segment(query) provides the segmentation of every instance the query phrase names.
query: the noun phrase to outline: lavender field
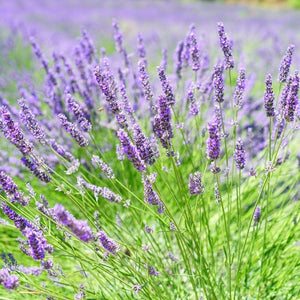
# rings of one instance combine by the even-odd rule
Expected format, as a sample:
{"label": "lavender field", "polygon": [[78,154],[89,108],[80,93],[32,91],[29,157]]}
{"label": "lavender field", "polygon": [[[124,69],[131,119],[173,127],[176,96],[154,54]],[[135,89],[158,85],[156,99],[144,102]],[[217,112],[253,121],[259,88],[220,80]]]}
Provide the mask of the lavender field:
{"label": "lavender field", "polygon": [[205,2],[151,1],[113,1],[79,0],[49,1],[0,1],[0,299],[206,299],[300,299],[300,171],[299,128],[300,11]]}

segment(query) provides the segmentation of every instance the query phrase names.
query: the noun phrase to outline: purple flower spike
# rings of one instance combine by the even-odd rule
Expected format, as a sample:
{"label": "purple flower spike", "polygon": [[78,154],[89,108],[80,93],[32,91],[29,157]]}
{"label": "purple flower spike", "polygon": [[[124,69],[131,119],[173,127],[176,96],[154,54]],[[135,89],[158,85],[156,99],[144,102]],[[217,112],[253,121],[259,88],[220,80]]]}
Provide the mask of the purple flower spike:
{"label": "purple flower spike", "polygon": [[77,143],[80,147],[84,147],[88,146],[89,143],[87,139],[83,136],[82,132],[79,131],[74,124],[68,121],[66,116],[62,114],[59,114],[58,117],[60,121],[66,132],[68,132]]}
{"label": "purple flower spike", "polygon": [[260,206],[257,206],[254,213],[253,218],[253,222],[254,220],[253,227],[255,224],[256,226],[259,221],[261,216],[261,211]]}
{"label": "purple flower spike", "polygon": [[0,270],[0,284],[2,284],[6,289],[11,290],[16,289],[19,285],[19,280],[17,276],[9,273],[11,272],[6,268],[4,268]]}
{"label": "purple flower spike", "polygon": [[287,49],[285,56],[282,59],[280,66],[278,80],[279,82],[283,83],[287,81],[288,76],[290,68],[292,62],[292,58],[295,46],[294,45],[290,45]]}
{"label": "purple flower spike", "polygon": [[265,81],[266,87],[266,89],[264,95],[264,106],[266,111],[267,117],[274,117],[275,115],[274,105],[275,95],[273,91],[272,84],[272,78],[270,74],[268,74]]}
{"label": "purple flower spike", "polygon": [[58,222],[63,225],[69,228],[72,232],[75,235],[81,240],[85,242],[89,242],[94,239],[93,233],[91,229],[88,225],[87,221],[74,219],[76,218],[60,204],[56,204],[53,208],[53,212],[56,216],[58,218]]}
{"label": "purple flower spike", "polygon": [[236,162],[236,165],[237,169],[243,169],[245,166],[245,152],[242,140],[239,137],[238,141],[237,139],[236,148],[234,152],[234,158]]}
{"label": "purple flower spike", "polygon": [[145,136],[140,127],[137,123],[133,125],[134,129],[134,138],[137,149],[142,160],[144,160],[146,164],[152,165],[155,161],[153,150],[152,150],[149,139]]}
{"label": "purple flower spike", "polygon": [[39,125],[36,119],[36,117],[30,109],[24,99],[19,99],[18,102],[21,108],[21,110],[19,114],[20,116],[21,121],[37,140],[43,144],[45,143],[45,134],[43,130]]}
{"label": "purple flower spike", "polygon": [[224,84],[223,71],[223,67],[219,65],[214,68],[213,83],[215,91],[215,101],[219,103],[222,103],[224,100]]}
{"label": "purple flower spike", "polygon": [[175,96],[174,96],[172,88],[169,81],[166,76],[164,68],[161,66],[157,68],[158,73],[162,87],[164,93],[168,104],[169,105],[171,106],[175,104]]}
{"label": "purple flower spike", "polygon": [[220,45],[225,57],[225,69],[233,69],[234,67],[234,63],[232,55],[232,42],[228,40],[227,34],[225,32],[223,22],[222,24],[221,22],[217,24],[218,28],[218,33],[219,37]]}
{"label": "purple flower spike", "polygon": [[166,97],[162,96],[159,96],[158,111],[154,118],[154,122],[153,127],[154,131],[161,142],[163,147],[167,149],[171,148],[171,139],[173,136],[173,131],[171,121],[171,110],[169,105],[168,105]]}
{"label": "purple flower spike", "polygon": [[195,172],[194,174],[190,174],[189,186],[189,190],[191,195],[198,194],[198,195],[204,193],[204,186],[202,185],[201,178],[201,173],[199,172]]}
{"label": "purple flower spike", "polygon": [[153,95],[151,87],[149,80],[149,76],[146,70],[146,67],[144,61],[139,61],[139,63],[138,64],[140,77],[139,77],[143,87],[143,90],[145,98],[148,101],[152,101],[153,97]]}
{"label": "purple flower spike", "polygon": [[41,181],[47,183],[48,183],[51,181],[51,177],[45,172],[40,168],[38,166],[35,162],[36,161],[32,161],[28,158],[24,156],[21,159],[22,162],[32,173],[33,174]]}
{"label": "purple flower spike", "polygon": [[108,237],[104,231],[99,231],[97,234],[97,238],[98,238],[103,248],[110,252],[111,254],[116,255],[120,249],[120,246],[112,239]]}
{"label": "purple flower spike", "polygon": [[184,48],[184,44],[181,40],[177,46],[176,50],[175,63],[175,71],[178,79],[181,79],[182,77],[181,70],[182,72],[183,64],[183,60],[182,55]]}
{"label": "purple flower spike", "polygon": [[239,109],[243,107],[244,94],[246,85],[245,84],[246,79],[245,76],[245,69],[243,68],[242,67],[239,71],[239,75],[237,81],[233,98],[235,107],[236,107]]}
{"label": "purple flower spike", "polygon": [[4,171],[0,171],[0,185],[3,190],[12,203],[17,202],[24,206],[28,204],[29,202],[29,200],[26,196],[25,198],[23,193],[19,191],[17,186],[14,182]]}
{"label": "purple flower spike", "polygon": [[128,135],[124,130],[120,129],[117,133],[117,135],[119,138],[124,152],[132,163],[135,168],[140,172],[144,171],[146,167],[143,160],[141,158],[139,154],[137,149],[130,140]]}
{"label": "purple flower spike", "polygon": [[155,173],[148,175],[143,174],[142,181],[144,185],[144,198],[145,202],[149,203],[151,205],[157,206],[160,202],[160,199],[158,195],[153,189],[152,185],[154,184],[157,174]]}
{"label": "purple flower spike", "polygon": [[0,130],[3,131],[5,137],[20,150],[23,155],[27,155],[31,153],[33,150],[33,144],[26,140],[24,137],[22,130],[19,128],[18,123],[16,123],[12,120],[11,115],[8,110],[5,106],[1,106],[0,109],[0,119],[1,123]]}
{"label": "purple flower spike", "polygon": [[192,70],[194,71],[198,71],[200,68],[200,56],[199,49],[196,37],[194,32],[193,30],[190,34],[191,50],[190,48],[191,53],[192,63]]}
{"label": "purple flower spike", "polygon": [[218,128],[218,124],[215,122],[209,122],[208,125],[209,138],[207,140],[207,157],[212,160],[216,160],[219,158],[220,150],[220,141]]}
{"label": "purple flower spike", "polygon": [[66,98],[67,106],[69,111],[73,113],[78,124],[82,131],[86,132],[90,132],[92,129],[92,125],[87,118],[87,114],[79,104],[80,103],[77,103],[71,94],[67,93]]}
{"label": "purple flower spike", "polygon": [[291,122],[294,120],[294,116],[296,109],[296,108],[298,101],[299,81],[299,79],[298,72],[295,72],[295,76],[292,79],[292,81],[289,87],[289,90],[286,99],[286,104],[284,108],[283,115],[284,113],[284,118],[287,122]]}

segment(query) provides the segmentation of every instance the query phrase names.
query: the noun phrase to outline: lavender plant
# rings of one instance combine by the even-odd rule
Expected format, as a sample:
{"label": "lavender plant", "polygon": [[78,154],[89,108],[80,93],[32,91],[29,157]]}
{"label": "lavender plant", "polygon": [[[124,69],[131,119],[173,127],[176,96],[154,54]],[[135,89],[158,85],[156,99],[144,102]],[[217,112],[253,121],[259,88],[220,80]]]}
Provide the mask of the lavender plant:
{"label": "lavender plant", "polygon": [[299,295],[296,283],[300,280],[299,255],[299,166],[297,162],[297,144],[300,115],[298,106],[299,72],[289,73],[294,47],[290,46],[279,68],[279,83],[272,82],[270,70],[263,70],[267,78],[258,78],[265,90],[253,90],[253,82],[244,65],[235,70],[239,61],[222,23],[218,23],[216,33],[219,37],[220,58],[209,54],[193,25],[173,50],[175,60],[172,66],[165,50],[156,73],[147,49],[147,40],[139,33],[135,53],[131,54],[119,24],[113,20],[113,34],[116,51],[110,54],[102,49],[101,54],[85,30],[75,47],[73,55],[54,53],[49,60],[36,39],[30,39],[33,51],[44,72],[31,89],[23,86],[14,101],[8,91],[4,91],[11,101],[0,100],[1,155],[8,159],[1,161],[0,180],[0,228],[4,234],[1,241],[0,292],[14,299],[189,299],[296,299]]}

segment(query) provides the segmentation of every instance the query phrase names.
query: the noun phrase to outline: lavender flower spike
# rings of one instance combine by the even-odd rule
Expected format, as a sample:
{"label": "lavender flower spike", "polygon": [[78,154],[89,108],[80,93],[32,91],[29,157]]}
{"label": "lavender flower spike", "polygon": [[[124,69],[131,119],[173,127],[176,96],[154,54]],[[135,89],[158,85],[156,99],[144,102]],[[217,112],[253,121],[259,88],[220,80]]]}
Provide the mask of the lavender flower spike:
{"label": "lavender flower spike", "polygon": [[93,154],[91,161],[91,162],[93,166],[101,168],[103,172],[108,178],[113,179],[115,178],[115,176],[111,167],[110,167],[101,159],[98,156],[94,155]]}
{"label": "lavender flower spike", "polygon": [[158,73],[162,87],[164,93],[167,100],[168,105],[172,106],[173,105],[175,104],[175,97],[173,93],[172,87],[171,87],[170,83],[165,74],[164,68],[161,66],[157,68]]}
{"label": "lavender flower spike", "polygon": [[245,166],[245,151],[244,149],[242,140],[240,138],[237,140],[236,147],[236,148],[234,152],[234,158],[236,162],[236,165],[237,169],[243,169]]}
{"label": "lavender flower spike", "polygon": [[58,116],[60,121],[66,132],[70,133],[71,135],[78,144],[80,147],[84,147],[88,146],[89,142],[88,141],[76,127],[74,124],[68,121],[66,116],[62,114],[59,114]]}
{"label": "lavender flower spike", "polygon": [[219,37],[220,45],[225,57],[225,69],[233,69],[234,67],[234,61],[232,55],[232,42],[229,40],[228,39],[227,35],[225,32],[223,22],[222,24],[221,22],[217,24],[218,28],[218,33]]}
{"label": "lavender flower spike", "polygon": [[242,68],[239,71],[239,75],[237,81],[236,88],[235,86],[235,91],[233,97],[235,107],[239,108],[238,109],[242,108],[245,89],[246,85],[245,84],[246,79],[245,76],[245,70],[246,69]]}
{"label": "lavender flower spike", "polygon": [[294,116],[296,109],[296,108],[298,101],[299,81],[299,79],[298,72],[295,72],[295,76],[292,79],[286,99],[286,104],[283,112],[284,118],[287,122],[291,122],[294,120]]}
{"label": "lavender flower spike", "polygon": [[134,146],[130,140],[128,135],[124,130],[120,129],[119,130],[117,133],[118,138],[119,137],[124,152],[127,156],[130,161],[131,159],[131,161],[136,169],[140,172],[144,171],[146,167],[145,166],[144,162],[141,158],[138,152],[136,147]]}
{"label": "lavender flower spike", "polygon": [[272,84],[272,78],[270,74],[268,74],[265,81],[266,87],[266,89],[264,95],[264,106],[266,111],[267,117],[274,117],[275,115],[274,105],[275,95],[273,91]]}
{"label": "lavender flower spike", "polygon": [[23,193],[19,191],[17,186],[14,182],[4,171],[0,171],[0,185],[3,190],[12,203],[17,202],[24,206],[28,204],[30,199],[29,200],[26,196],[25,198]]}
{"label": "lavender flower spike", "polygon": [[153,97],[153,95],[151,87],[149,80],[149,76],[146,70],[145,62],[140,60],[138,64],[140,77],[139,77],[143,87],[143,90],[145,98],[148,101],[152,101]]}
{"label": "lavender flower spike", "polygon": [[222,103],[224,100],[224,84],[223,71],[223,67],[219,65],[217,65],[214,69],[213,79],[213,83],[215,91],[215,101],[219,103]]}
{"label": "lavender flower spike", "polygon": [[16,123],[12,120],[11,115],[8,110],[5,106],[1,106],[0,109],[0,118],[1,124],[0,131],[2,131],[3,132],[5,137],[20,150],[23,155],[27,155],[31,153],[33,150],[33,144],[28,141],[25,139],[22,131],[19,127],[17,123]]}
{"label": "lavender flower spike", "polygon": [[87,114],[79,104],[78,104],[70,93],[67,93],[66,95],[66,99],[68,110],[74,114],[76,120],[82,131],[86,132],[90,132],[92,129],[92,125],[87,118]]}
{"label": "lavender flower spike", "polygon": [[38,124],[36,117],[28,106],[24,99],[19,99],[18,102],[21,108],[21,110],[19,114],[21,120],[26,127],[32,134],[37,140],[43,144],[45,144],[45,134],[41,127]]}
{"label": "lavender flower spike", "polygon": [[209,138],[207,140],[207,156],[209,159],[216,160],[219,158],[220,150],[220,141],[218,129],[218,124],[215,122],[209,122],[208,125]]}
{"label": "lavender flower spike", "polygon": [[287,81],[287,79],[292,61],[292,58],[295,46],[294,45],[290,45],[287,49],[285,56],[282,59],[280,66],[278,80],[279,82],[283,83]]}
{"label": "lavender flower spike", "polygon": [[260,206],[257,206],[254,213],[253,218],[254,223],[252,224],[253,226],[257,224],[259,222],[261,215],[261,211]]}
{"label": "lavender flower spike", "polygon": [[201,194],[205,192],[204,187],[201,182],[201,173],[199,172],[195,172],[194,174],[190,174],[189,186],[189,190],[191,195],[197,194]]}
{"label": "lavender flower spike", "polygon": [[116,255],[120,249],[120,246],[112,239],[108,237],[104,231],[99,231],[97,234],[97,238],[98,238],[103,248],[110,252],[111,254]]}
{"label": "lavender flower spike", "polygon": [[192,60],[192,70],[194,71],[198,71],[200,68],[200,57],[199,48],[198,46],[196,37],[194,32],[193,30],[190,34],[191,50],[190,48]]}
{"label": "lavender flower spike", "polygon": [[88,225],[87,221],[79,220],[75,219],[75,217],[61,205],[56,203],[52,210],[58,219],[59,223],[69,228],[73,233],[75,235],[81,240],[85,242],[89,242],[94,239],[93,233],[91,229]]}

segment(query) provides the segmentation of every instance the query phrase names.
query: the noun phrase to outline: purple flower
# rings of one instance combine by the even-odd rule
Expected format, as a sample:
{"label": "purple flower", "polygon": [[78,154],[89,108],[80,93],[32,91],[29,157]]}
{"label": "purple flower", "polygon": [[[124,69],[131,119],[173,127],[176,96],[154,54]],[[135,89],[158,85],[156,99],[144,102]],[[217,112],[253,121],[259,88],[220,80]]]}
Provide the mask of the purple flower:
{"label": "purple flower", "polygon": [[100,231],[97,233],[97,237],[99,241],[103,248],[110,252],[111,254],[116,255],[120,249],[120,246],[112,239],[108,237],[104,231]]}
{"label": "purple flower", "polygon": [[91,229],[88,225],[87,221],[74,219],[76,218],[60,204],[56,204],[53,208],[53,212],[56,216],[58,218],[58,222],[63,225],[69,228],[75,236],[76,236],[81,240],[85,242],[89,242],[94,239],[93,233]]}
{"label": "purple flower", "polygon": [[264,95],[264,106],[266,111],[267,117],[273,117],[275,116],[274,105],[275,95],[273,91],[272,84],[272,78],[270,74],[268,74],[265,81],[266,87],[266,89]]}
{"label": "purple flower", "polygon": [[111,202],[119,203],[122,201],[122,197],[119,195],[114,193],[106,187],[103,188],[89,183],[82,178],[80,177],[77,178],[78,185],[86,188],[94,192],[95,197],[97,200],[99,195],[100,195]]}
{"label": "purple flower", "polygon": [[59,114],[58,117],[60,121],[66,132],[68,132],[77,143],[80,147],[84,147],[88,146],[89,142],[88,141],[83,135],[76,127],[74,124],[68,121],[66,116],[62,114]]}
{"label": "purple flower", "polygon": [[190,102],[189,110],[192,115],[198,115],[199,111],[198,107],[196,103],[194,92],[194,88],[195,87],[191,86],[188,92],[187,98],[188,102]]}
{"label": "purple flower", "polygon": [[140,127],[137,123],[133,125],[134,133],[134,138],[137,150],[142,160],[144,160],[146,164],[152,165],[155,161],[153,150],[152,150],[149,139],[145,136]]}
{"label": "purple flower", "polygon": [[166,98],[167,103],[170,107],[171,106],[175,104],[175,96],[174,96],[172,88],[169,81],[166,77],[165,73],[164,68],[160,66],[160,67],[157,68],[158,73],[162,87],[162,89]]}
{"label": "purple flower", "polygon": [[162,96],[159,96],[159,100],[158,104],[157,113],[154,118],[154,120],[153,129],[157,136],[160,140],[162,144],[162,145],[165,149],[169,149],[171,146],[171,139],[173,136],[173,131],[171,121],[171,110],[169,105],[168,105],[166,97]]}
{"label": "purple flower", "polygon": [[290,85],[289,86],[289,90],[287,94],[286,100],[286,104],[283,112],[284,118],[287,122],[291,122],[294,120],[294,116],[296,109],[296,108],[298,101],[299,81],[299,79],[298,72],[295,72],[295,76],[292,79],[292,81]]}
{"label": "purple flower", "polygon": [[6,268],[4,268],[0,270],[0,284],[2,284],[6,289],[11,290],[16,289],[19,285],[19,279],[16,275],[12,274],[10,274],[8,269]]}
{"label": "purple flower", "polygon": [[142,59],[142,60],[146,65],[146,51],[145,46],[143,40],[143,38],[141,34],[138,34],[137,43],[138,41],[138,46],[137,48],[140,59]]}
{"label": "purple flower", "polygon": [[240,138],[237,140],[236,147],[236,148],[234,152],[234,158],[236,162],[236,167],[239,169],[243,169],[245,166],[245,151],[244,149],[242,140]]}
{"label": "purple flower", "polygon": [[253,226],[257,224],[259,222],[261,215],[261,211],[260,206],[257,206],[254,213],[253,218],[253,222],[254,220]]}
{"label": "purple flower", "polygon": [[175,61],[175,72],[177,76],[178,79],[181,79],[182,75],[181,73],[183,66],[183,62],[182,55],[184,47],[184,43],[181,41],[180,41],[177,46],[176,50]]}
{"label": "purple flower", "polygon": [[193,71],[198,71],[200,67],[200,57],[199,48],[198,46],[196,37],[194,32],[193,30],[190,34],[190,40],[191,46],[190,50],[192,61],[192,67]]}
{"label": "purple flower", "polygon": [[245,69],[243,68],[242,67],[239,71],[239,75],[237,79],[237,83],[235,89],[234,95],[233,96],[234,104],[238,109],[242,108],[245,89],[245,80],[246,82],[245,73]]}
{"label": "purple flower", "polygon": [[26,227],[25,235],[28,239],[28,243],[30,251],[30,256],[34,258],[36,260],[40,260],[44,259],[45,255],[44,248],[44,243],[43,239],[42,232],[36,231],[31,228]]}
{"label": "purple flower", "polygon": [[189,186],[189,190],[191,195],[197,194],[201,194],[205,191],[201,181],[201,173],[199,172],[195,172],[194,174],[190,174]]}
{"label": "purple flower", "polygon": [[139,154],[137,149],[130,140],[128,135],[123,129],[119,129],[117,133],[118,138],[119,137],[123,150],[123,152],[127,155],[128,159],[132,162],[133,166],[140,172],[144,171],[146,167],[143,160],[141,158]]}
{"label": "purple flower", "polygon": [[151,233],[155,230],[153,228],[147,225],[145,225],[145,229],[146,233]]}
{"label": "purple flower", "polygon": [[20,150],[23,155],[27,155],[31,153],[33,150],[33,144],[26,140],[24,137],[22,130],[19,128],[18,123],[16,123],[12,120],[11,115],[5,106],[1,106],[0,108],[0,112],[1,122],[0,130],[3,131],[5,137]]}
{"label": "purple flower", "polygon": [[153,95],[151,87],[149,80],[149,76],[146,70],[146,67],[144,61],[139,61],[138,65],[139,69],[139,78],[142,85],[145,98],[148,101],[152,101],[153,97]]}
{"label": "purple flower", "polygon": [[216,160],[219,158],[220,150],[220,140],[219,135],[218,126],[216,122],[209,122],[208,124],[208,128],[209,136],[207,140],[207,157],[212,160]]}
{"label": "purple flower", "polygon": [[21,121],[37,140],[43,144],[45,143],[45,134],[43,130],[39,125],[36,119],[36,117],[28,106],[24,99],[19,99],[18,102],[21,108],[21,110],[19,114],[20,116]]}
{"label": "purple flower", "polygon": [[22,162],[34,175],[35,176],[40,180],[43,182],[48,183],[51,181],[51,177],[45,172],[41,169],[39,168],[35,161],[32,161],[28,158],[24,156],[21,159]]}
{"label": "purple flower", "polygon": [[98,156],[94,155],[93,154],[91,161],[93,166],[101,168],[102,170],[108,178],[113,179],[115,178],[115,176],[112,169],[101,159]]}
{"label": "purple flower", "polygon": [[292,60],[292,58],[295,46],[294,45],[290,45],[287,49],[285,56],[282,59],[280,66],[279,72],[278,81],[282,83],[287,81],[288,76]]}
{"label": "purple flower", "polygon": [[234,67],[234,63],[232,55],[232,42],[228,40],[227,34],[225,32],[223,22],[222,24],[221,22],[217,24],[218,28],[218,32],[220,45],[225,57],[225,69],[233,69]]}
{"label": "purple flower", "polygon": [[219,65],[216,65],[214,69],[213,82],[215,94],[215,101],[219,103],[222,103],[224,100],[224,84],[223,71],[223,67]]}
{"label": "purple flower", "polygon": [[0,171],[0,185],[3,190],[12,203],[17,202],[24,206],[28,204],[29,202],[29,200],[26,196],[25,198],[23,193],[19,191],[17,186],[12,179],[7,175],[5,171]]}
{"label": "purple flower", "polygon": [[144,201],[154,206],[158,206],[158,211],[159,213],[163,213],[165,208],[164,209],[164,204],[161,202],[159,197],[157,193],[153,189],[152,185],[153,185],[156,179],[157,174],[155,173],[149,175],[143,174],[142,181],[144,185]]}
{"label": "purple flower", "polygon": [[159,272],[155,270],[155,268],[151,266],[148,266],[148,274],[151,276],[159,276]]}
{"label": "purple flower", "polygon": [[87,113],[83,111],[83,108],[78,104],[70,93],[67,93],[66,95],[66,99],[68,110],[73,113],[78,124],[82,131],[86,132],[90,132],[92,129],[92,125],[87,118]]}

